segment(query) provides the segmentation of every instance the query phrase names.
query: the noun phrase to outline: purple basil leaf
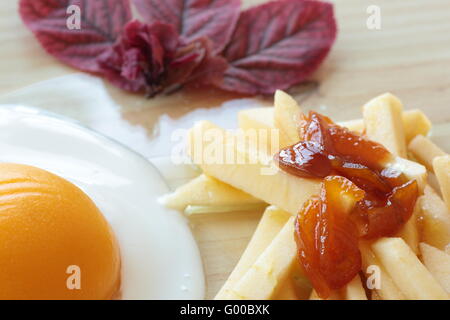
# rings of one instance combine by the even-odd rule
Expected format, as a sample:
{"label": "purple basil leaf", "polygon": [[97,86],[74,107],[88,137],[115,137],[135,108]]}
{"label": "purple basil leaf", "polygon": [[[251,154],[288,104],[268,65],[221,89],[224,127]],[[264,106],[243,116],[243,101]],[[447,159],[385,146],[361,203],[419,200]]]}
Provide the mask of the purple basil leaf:
{"label": "purple basil leaf", "polygon": [[229,41],[234,29],[240,13],[240,0],[133,0],[140,14],[148,24],[158,21],[173,25],[179,33],[188,43],[198,39],[207,36],[212,42],[215,53],[222,51]]}
{"label": "purple basil leaf", "polygon": [[222,82],[219,87],[226,90],[248,94],[272,94],[278,89],[286,89],[305,80],[311,73],[317,69],[328,53],[334,42],[337,30],[332,5],[324,2],[311,0],[281,0],[271,2],[246,10],[241,15],[229,45],[225,49],[223,54],[230,64]]}
{"label": "purple basil leaf", "polygon": [[[125,25],[132,17],[129,0],[20,0],[19,9],[23,21],[38,39],[45,50],[52,55],[63,62],[83,71],[92,72],[98,72],[99,70],[96,59],[100,55],[113,44]],[[72,5],[78,6],[81,12],[80,29],[68,29],[67,20],[72,13],[67,13],[67,8]]]}

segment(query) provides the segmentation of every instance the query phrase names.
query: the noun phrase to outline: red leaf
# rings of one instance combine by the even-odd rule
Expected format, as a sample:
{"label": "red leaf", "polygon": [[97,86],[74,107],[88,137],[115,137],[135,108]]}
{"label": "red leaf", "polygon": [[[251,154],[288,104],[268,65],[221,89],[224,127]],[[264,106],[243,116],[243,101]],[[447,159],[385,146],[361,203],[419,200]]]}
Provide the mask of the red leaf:
{"label": "red leaf", "polygon": [[[153,96],[160,92],[166,87],[167,67],[175,57],[177,49],[179,45],[179,36],[171,25],[159,23],[150,24],[145,24],[136,20],[128,23],[115,44],[98,57],[98,64],[101,69],[101,74],[115,85],[123,89],[134,92],[146,91],[148,96]],[[180,69],[184,69],[187,64],[181,64]]]}
{"label": "red leaf", "polygon": [[146,22],[151,23],[158,21],[173,25],[179,33],[188,43],[203,37],[207,37],[213,42],[214,48],[214,52],[220,52],[228,44],[234,29],[240,13],[240,0],[136,0],[133,1]]}
{"label": "red leaf", "polygon": [[[227,69],[228,65],[227,61],[222,57],[218,56],[213,53],[212,44],[208,38],[202,37],[190,43],[184,47],[179,48],[178,53],[179,57],[172,62],[168,69],[168,83],[171,85],[186,85],[192,87],[196,87],[204,85],[210,85],[221,81],[225,70]],[[183,62],[188,57],[195,56],[196,57],[187,63]]]}
{"label": "red leaf", "polygon": [[226,90],[249,94],[272,94],[278,89],[287,89],[293,85],[304,81],[312,72],[316,70],[328,53],[336,37],[336,25],[331,4],[319,1],[305,0],[281,0],[267,3],[247,10],[242,13],[230,42],[223,54],[230,64],[223,81],[218,87]]}
{"label": "red leaf", "polygon": [[172,25],[159,22],[147,24],[137,21],[131,21],[125,27],[123,32],[114,45],[99,56],[98,61],[102,74],[115,85],[123,89],[134,92],[146,92],[148,97],[152,97],[163,92],[169,92],[183,85],[211,84],[222,79],[223,72],[228,68],[226,60],[213,54],[211,41],[205,36],[187,44],[181,42],[178,34]]}
{"label": "red leaf", "polygon": [[[115,42],[123,27],[132,18],[129,0],[91,0],[87,1],[79,0],[20,0],[19,11],[23,21],[38,39],[46,51],[58,59],[74,67],[84,71],[93,72],[99,71],[96,59],[101,54]],[[70,30],[67,26],[67,19],[72,14],[66,12],[69,5],[77,5],[81,10],[81,29]]]}

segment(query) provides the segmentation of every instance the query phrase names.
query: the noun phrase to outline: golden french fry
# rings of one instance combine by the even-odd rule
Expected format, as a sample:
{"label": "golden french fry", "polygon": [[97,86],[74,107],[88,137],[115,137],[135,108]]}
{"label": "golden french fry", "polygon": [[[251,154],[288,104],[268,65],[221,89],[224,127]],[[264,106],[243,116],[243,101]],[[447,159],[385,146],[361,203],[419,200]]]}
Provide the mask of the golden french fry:
{"label": "golden french fry", "polygon": [[419,243],[420,237],[418,225],[418,221],[417,221],[420,216],[421,212],[421,207],[419,201],[417,201],[412,215],[411,217],[396,236],[403,239],[415,253],[417,256],[419,253]]}
{"label": "golden french fry", "polygon": [[[238,120],[239,128],[248,131],[256,131],[260,136],[260,140],[258,146],[261,149],[272,155],[280,149],[280,132],[276,129],[274,121],[274,107],[262,107],[260,108],[246,109],[239,112],[238,115]],[[265,138],[265,141],[262,139]]]}
{"label": "golden french fry", "polygon": [[448,299],[448,295],[445,291],[420,261],[414,253],[404,241],[400,238],[383,238],[376,241],[372,246],[373,251],[391,276],[393,281],[408,299],[413,300],[435,300]]}
{"label": "golden french fry", "polygon": [[408,147],[409,151],[411,151],[415,158],[422,164],[426,166],[428,170],[433,171],[433,159],[440,156],[444,156],[446,153],[437,146],[429,139],[421,135],[417,135],[409,144]]}
{"label": "golden french fry", "polygon": [[240,128],[245,130],[248,129],[275,129],[274,112],[274,107],[260,107],[258,108],[244,109],[238,113],[238,123]]}
{"label": "golden french fry", "polygon": [[[426,136],[429,132],[431,128],[431,122],[423,112],[417,109],[412,110],[404,111],[402,117],[403,125],[405,133],[406,143],[409,143],[415,136],[420,135]],[[345,127],[352,131],[363,132],[365,128],[363,119],[355,119],[338,123],[340,125]]]}
{"label": "golden french fry", "polygon": [[270,206],[265,211],[248,245],[234,269],[225,283],[215,297],[216,300],[221,300],[226,298],[231,288],[239,281],[261,254],[270,244],[275,237],[286,223],[291,214],[279,209],[274,206]]}
{"label": "golden french fry", "polygon": [[367,300],[367,297],[363,286],[362,285],[361,279],[359,275],[357,275],[353,280],[346,285],[345,290],[345,299],[348,300]]}
{"label": "golden french fry", "polygon": [[276,129],[278,129],[280,133],[279,135],[280,139],[280,149],[294,144],[300,141],[300,135],[299,137],[298,127],[300,119],[301,110],[299,106],[295,100],[289,95],[281,90],[277,90],[275,94],[274,105],[274,122]]}
{"label": "golden french fry", "polygon": [[[198,123],[192,128],[189,141],[191,146],[188,149],[193,159],[203,170],[205,174],[212,176],[265,202],[276,206],[296,216],[305,201],[309,199],[312,195],[318,194],[320,187],[320,179],[312,179],[300,178],[289,174],[276,168],[271,159],[268,161],[260,158],[250,159],[250,154],[258,152],[250,147],[243,150],[233,141],[229,142],[225,142],[219,140],[209,141],[202,138],[204,131],[212,128],[221,131],[224,136],[224,130],[219,128],[208,122],[204,121]],[[203,158],[197,154],[197,158],[193,156],[196,148],[200,148],[206,151],[215,149],[220,150],[225,155],[238,155],[243,161],[237,165],[236,162],[226,163],[222,163]]]}
{"label": "golden french fry", "polygon": [[429,171],[428,170],[427,177],[427,182],[429,186],[430,186],[440,194],[440,188],[439,183],[436,176],[433,172]]}
{"label": "golden french fry", "polygon": [[450,155],[445,155],[447,156],[442,156],[434,158],[433,163],[433,167],[440,186],[441,191],[444,201],[450,210]]}
{"label": "golden french fry", "polygon": [[402,118],[403,111],[403,107],[400,101],[394,95],[387,93],[373,99],[364,105],[363,110],[363,115],[366,133],[371,140],[378,142],[385,146],[394,155],[406,158],[406,141]]}
{"label": "golden french fry", "polygon": [[[365,241],[360,241],[360,248],[362,259],[362,264],[363,270],[368,278],[368,281],[371,281],[370,277],[374,276],[375,277],[379,276],[379,287],[375,287],[372,290],[372,294],[376,293],[382,300],[403,300],[406,298],[396,285],[389,274],[386,271],[385,267],[381,264],[380,260],[376,257],[371,248],[369,243]],[[379,274],[372,274],[375,272],[379,272]],[[371,268],[377,268],[375,269],[369,269]],[[375,286],[376,283],[372,284]]]}
{"label": "golden french fry", "polygon": [[422,221],[422,239],[428,244],[441,250],[445,250],[450,243],[450,214],[444,202],[439,196],[431,187],[427,185],[424,190],[424,194],[418,199],[418,202],[421,207]]}
{"label": "golden french fry", "polygon": [[258,204],[229,205],[221,206],[209,205],[205,206],[199,205],[188,205],[183,211],[185,215],[190,217],[192,216],[216,214],[229,213],[259,212],[263,211],[268,205],[262,202]]}
{"label": "golden french fry", "polygon": [[297,248],[294,238],[294,217],[291,217],[271,243],[245,274],[230,291],[230,294],[226,297],[229,299],[242,299],[263,300],[270,299],[286,278],[290,269],[296,261]]}
{"label": "golden french fry", "polygon": [[446,291],[448,293],[450,293],[450,255],[443,251],[424,243],[420,243],[420,248],[422,255],[422,259],[426,267],[434,277]]}
{"label": "golden french fry", "polygon": [[237,207],[252,204],[262,204],[262,201],[223,182],[207,175],[202,174],[186,184],[176,189],[174,193],[168,195],[163,199],[164,203],[167,207],[179,210],[184,210],[188,205],[201,206],[235,206]]}
{"label": "golden french fry", "polygon": [[386,165],[391,168],[401,172],[410,180],[416,180],[419,188],[419,191],[422,192],[424,188],[427,183],[427,178],[428,174],[426,168],[422,165],[413,161],[398,157],[396,157],[394,161]]}
{"label": "golden french fry", "polygon": [[304,300],[308,299],[311,293],[312,289],[312,285],[310,281],[305,275],[303,267],[300,263],[294,263],[294,265],[289,275],[295,285],[296,293],[298,299]]}
{"label": "golden french fry", "polygon": [[279,289],[274,293],[273,298],[275,300],[305,300],[309,299],[312,289],[312,285],[307,277],[305,276],[303,268],[299,263],[295,262],[289,272],[287,277],[281,285]]}
{"label": "golden french fry", "polygon": [[420,135],[426,136],[429,132],[431,128],[431,123],[427,116],[421,111],[417,109],[413,109],[415,110],[410,110],[403,112],[403,121],[405,133],[406,143],[409,143],[415,136]]}
{"label": "golden french fry", "polygon": [[338,122],[338,126],[339,125],[346,128],[351,131],[359,133],[363,133],[365,129],[364,123],[363,119],[353,119],[355,120],[351,120],[340,122]]}

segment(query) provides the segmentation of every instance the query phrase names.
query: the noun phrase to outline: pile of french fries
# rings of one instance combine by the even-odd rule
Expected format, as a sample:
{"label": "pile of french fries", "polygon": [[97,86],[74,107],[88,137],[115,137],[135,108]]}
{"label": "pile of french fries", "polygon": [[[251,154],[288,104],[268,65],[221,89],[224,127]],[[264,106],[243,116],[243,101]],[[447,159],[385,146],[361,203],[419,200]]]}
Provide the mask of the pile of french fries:
{"label": "pile of french fries", "polygon": [[[383,145],[397,158],[389,165],[401,171],[410,179],[416,179],[421,192],[412,217],[395,237],[360,242],[363,265],[362,272],[343,288],[332,293],[329,299],[359,300],[426,299],[448,299],[450,290],[450,157],[427,137],[432,124],[420,110],[404,111],[401,101],[391,94],[383,94],[363,105],[363,119],[339,123],[351,130],[363,133],[370,139]],[[203,171],[201,180],[207,181],[209,185],[195,181],[183,186],[184,197],[174,194],[167,205],[183,210],[193,202],[185,192],[191,188],[203,188],[204,199],[195,198],[197,205],[206,203],[210,208],[215,205],[268,204],[254,234],[241,258],[214,299],[286,299],[290,300],[307,299],[320,299],[305,276],[298,262],[296,244],[294,238],[294,220],[303,203],[320,189],[320,180],[298,178],[281,171],[271,175],[261,175],[260,170],[278,149],[297,143],[300,139],[298,128],[298,121],[302,111],[294,99],[282,91],[278,91],[275,96],[275,108],[261,108],[244,110],[239,115],[239,128],[265,130],[278,129],[279,139],[275,146],[270,136],[266,142],[267,158],[257,163],[230,166],[197,162]],[[223,130],[204,120],[191,129],[189,153],[194,159],[196,139],[204,130],[213,128]],[[223,142],[225,152],[238,151],[244,158],[259,150],[239,149],[231,140]],[[204,177],[212,177],[210,181]],[[220,199],[219,203],[213,199]]]}

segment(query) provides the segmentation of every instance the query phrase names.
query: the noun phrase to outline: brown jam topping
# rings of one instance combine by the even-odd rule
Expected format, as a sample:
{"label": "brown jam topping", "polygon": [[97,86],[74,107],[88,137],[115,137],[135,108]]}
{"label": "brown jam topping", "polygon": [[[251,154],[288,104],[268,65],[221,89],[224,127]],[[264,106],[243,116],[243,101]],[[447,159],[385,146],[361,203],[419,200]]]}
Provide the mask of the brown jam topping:
{"label": "brown jam topping", "polygon": [[361,257],[358,247],[358,238],[370,239],[395,235],[411,216],[418,196],[418,187],[416,181],[410,181],[401,173],[386,167],[387,163],[393,160],[393,155],[381,145],[335,124],[328,118],[315,112],[311,112],[302,118],[300,126],[302,141],[279,151],[275,158],[280,168],[288,173],[305,178],[324,178],[320,196],[311,198],[299,212],[296,222],[296,238],[300,260],[315,289],[321,297],[326,298],[332,290],[341,288],[355,277],[361,269]]}

